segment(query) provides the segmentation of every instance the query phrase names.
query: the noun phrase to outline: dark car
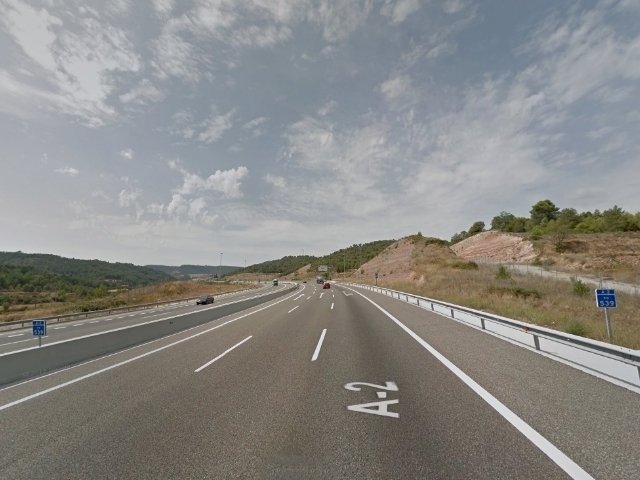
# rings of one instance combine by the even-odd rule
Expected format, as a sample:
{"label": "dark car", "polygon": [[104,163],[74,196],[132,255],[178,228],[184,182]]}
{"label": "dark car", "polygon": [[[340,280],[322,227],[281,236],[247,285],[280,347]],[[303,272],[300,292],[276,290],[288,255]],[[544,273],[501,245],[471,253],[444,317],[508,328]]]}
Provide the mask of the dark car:
{"label": "dark car", "polygon": [[196,300],[196,304],[199,305],[205,305],[210,303],[214,303],[214,296],[212,295],[205,295],[200,297]]}
{"label": "dark car", "polygon": [[330,283],[326,282],[323,285],[323,289],[330,289]]}
{"label": "dark car", "polygon": [[303,283],[307,283],[306,279],[305,281],[304,279]]}

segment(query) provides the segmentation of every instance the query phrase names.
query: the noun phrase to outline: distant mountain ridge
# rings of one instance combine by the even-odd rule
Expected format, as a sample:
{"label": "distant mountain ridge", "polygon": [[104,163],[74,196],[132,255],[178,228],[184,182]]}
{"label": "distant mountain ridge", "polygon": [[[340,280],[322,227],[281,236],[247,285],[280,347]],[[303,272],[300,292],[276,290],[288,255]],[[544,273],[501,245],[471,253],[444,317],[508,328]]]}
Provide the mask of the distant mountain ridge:
{"label": "distant mountain ridge", "polygon": [[229,272],[237,270],[242,267],[232,266],[187,265],[172,266],[164,265],[147,265],[144,267],[165,273],[172,276],[174,272],[178,272],[182,275],[204,274],[213,275],[223,275]]}
{"label": "distant mountain ridge", "polygon": [[83,260],[63,257],[50,254],[30,254],[19,252],[0,252],[0,265],[25,269],[63,276],[69,279],[74,279],[74,283],[92,285],[97,285],[101,283],[110,284],[125,284],[131,287],[150,285],[174,280],[171,276],[159,271],[148,268],[127,263],[114,263],[98,260]]}
{"label": "distant mountain ridge", "polygon": [[323,265],[330,267],[332,272],[339,273],[357,268],[368,261],[375,257],[390,245],[396,240],[380,240],[362,244],[355,244],[351,246],[320,257],[307,255],[291,256],[285,256],[280,259],[268,261],[242,268],[237,269],[234,273],[238,274],[243,273],[258,273],[288,275],[298,270],[306,265],[310,265],[311,271],[316,271],[318,266]]}

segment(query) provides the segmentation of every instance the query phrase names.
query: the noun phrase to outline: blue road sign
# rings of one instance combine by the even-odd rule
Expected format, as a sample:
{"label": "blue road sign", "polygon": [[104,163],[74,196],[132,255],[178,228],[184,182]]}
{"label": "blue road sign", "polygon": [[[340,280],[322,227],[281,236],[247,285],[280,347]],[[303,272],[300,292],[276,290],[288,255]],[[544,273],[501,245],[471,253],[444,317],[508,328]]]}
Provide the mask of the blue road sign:
{"label": "blue road sign", "polygon": [[616,299],[615,290],[609,289],[596,289],[596,301],[597,307],[602,308],[616,308],[617,306]]}
{"label": "blue road sign", "polygon": [[32,331],[34,336],[46,336],[46,321],[44,320],[35,320],[33,321],[32,322]]}

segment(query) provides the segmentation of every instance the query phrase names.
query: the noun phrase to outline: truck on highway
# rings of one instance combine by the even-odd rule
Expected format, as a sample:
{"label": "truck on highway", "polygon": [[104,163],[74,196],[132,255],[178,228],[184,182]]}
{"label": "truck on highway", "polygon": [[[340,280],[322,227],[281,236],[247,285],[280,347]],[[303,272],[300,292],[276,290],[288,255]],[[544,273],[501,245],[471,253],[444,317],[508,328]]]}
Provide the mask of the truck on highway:
{"label": "truck on highway", "polygon": [[324,281],[323,277],[319,276],[318,276],[316,280],[317,284],[323,284],[324,282]]}
{"label": "truck on highway", "polygon": [[273,282],[273,286],[278,286],[279,282],[278,283],[278,279],[274,279]]}

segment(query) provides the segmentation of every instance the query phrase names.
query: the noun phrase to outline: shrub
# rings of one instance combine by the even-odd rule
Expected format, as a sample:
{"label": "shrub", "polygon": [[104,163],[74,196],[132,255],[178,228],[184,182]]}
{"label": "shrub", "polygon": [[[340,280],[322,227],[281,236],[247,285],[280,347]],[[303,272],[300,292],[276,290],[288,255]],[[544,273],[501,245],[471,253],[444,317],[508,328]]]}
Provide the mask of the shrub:
{"label": "shrub", "polygon": [[439,238],[431,237],[426,237],[425,242],[425,246],[430,245],[440,245],[445,246],[449,245],[449,242],[445,240]]}
{"label": "shrub", "polygon": [[578,296],[582,297],[587,295],[590,291],[590,289],[587,284],[580,280],[572,276],[571,280],[573,284],[573,293]]}
{"label": "shrub", "polygon": [[9,301],[5,301],[4,303],[3,301],[3,310],[4,312],[8,312],[11,304],[10,303]]}
{"label": "shrub", "polygon": [[588,333],[588,330],[584,323],[580,321],[572,321],[565,327],[565,331],[570,334],[586,337]]}
{"label": "shrub", "polygon": [[510,273],[508,271],[504,266],[500,265],[497,272],[496,273],[495,278],[498,279],[510,279],[511,277]]}
{"label": "shrub", "polygon": [[476,270],[479,268],[477,263],[473,262],[474,261],[471,261],[467,262],[457,262],[451,265],[452,268],[467,270]]}
{"label": "shrub", "polygon": [[412,243],[416,243],[422,239],[423,237],[422,233],[419,231],[417,234],[409,236],[412,242]]}
{"label": "shrub", "polygon": [[541,260],[537,257],[533,260],[532,265],[537,266],[542,266],[543,264]]}
{"label": "shrub", "polygon": [[496,287],[492,286],[487,289],[487,293],[493,294],[497,294],[501,296],[506,294],[515,296],[517,298],[521,298],[526,299],[530,298],[541,299],[541,294],[537,290],[533,289],[529,290],[521,287]]}

